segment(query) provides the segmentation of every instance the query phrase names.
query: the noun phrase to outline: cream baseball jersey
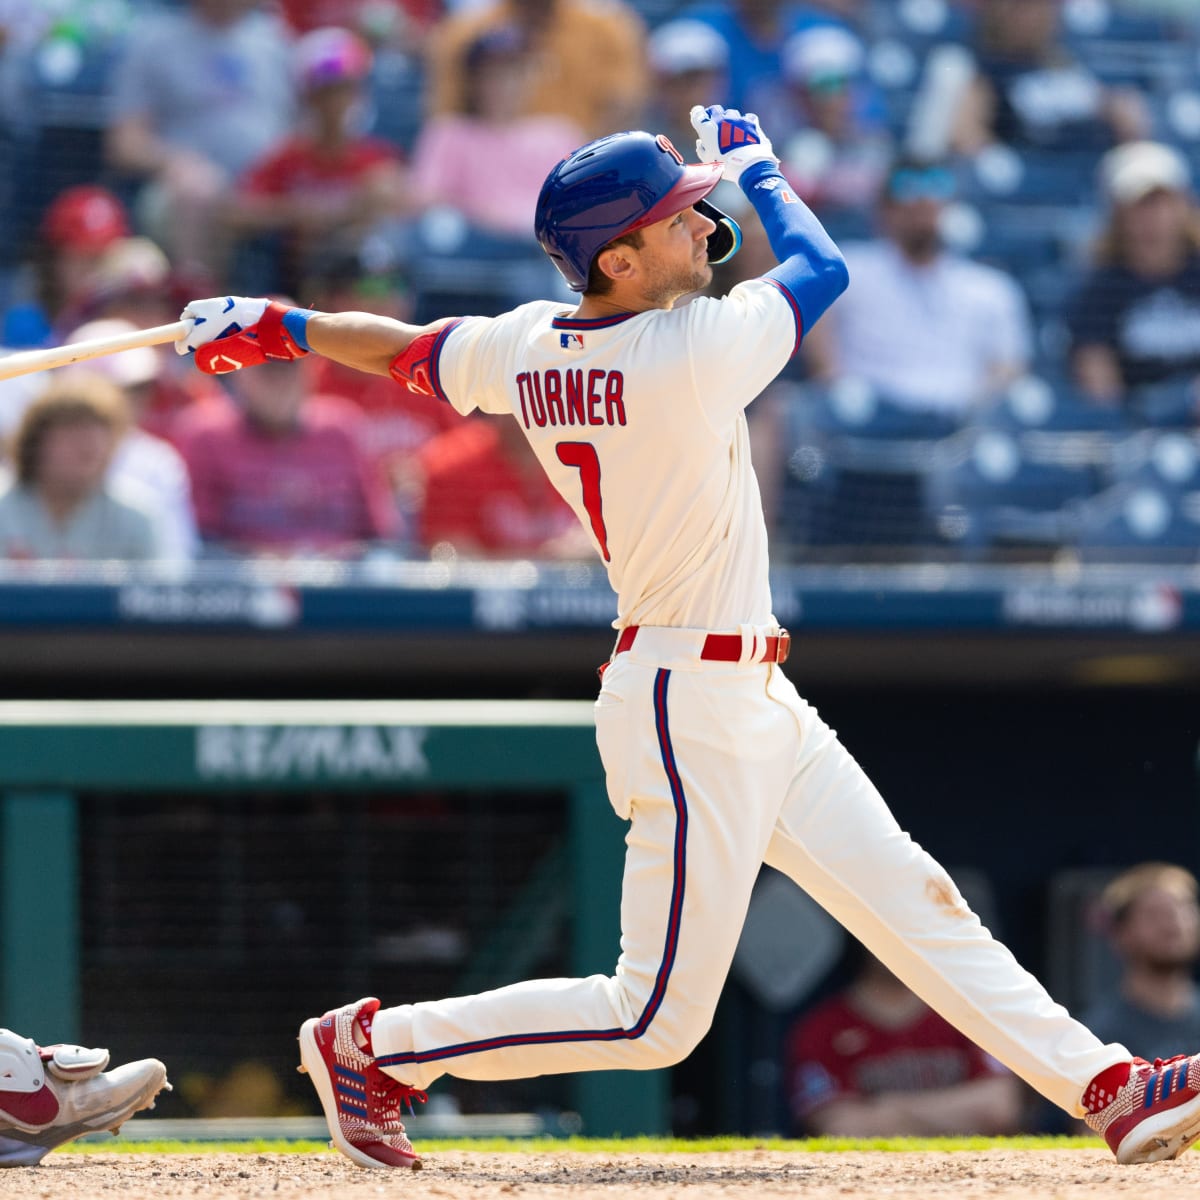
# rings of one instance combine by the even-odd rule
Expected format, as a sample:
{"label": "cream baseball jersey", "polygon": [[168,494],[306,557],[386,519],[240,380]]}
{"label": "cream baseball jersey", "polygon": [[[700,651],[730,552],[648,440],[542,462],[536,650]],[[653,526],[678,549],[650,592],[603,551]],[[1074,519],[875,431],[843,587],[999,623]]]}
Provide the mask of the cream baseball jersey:
{"label": "cream baseball jersey", "polygon": [[475,409],[516,418],[550,479],[591,535],[619,599],[617,625],[665,625],[718,630],[771,621],[767,538],[758,486],[751,463],[745,408],[783,368],[800,340],[800,319],[788,293],[767,278],[735,286],[724,299],[699,298],[682,308],[586,320],[572,319],[559,302],[534,301],[497,318],[465,318],[443,328],[430,357],[430,381],[435,393],[465,415]]}

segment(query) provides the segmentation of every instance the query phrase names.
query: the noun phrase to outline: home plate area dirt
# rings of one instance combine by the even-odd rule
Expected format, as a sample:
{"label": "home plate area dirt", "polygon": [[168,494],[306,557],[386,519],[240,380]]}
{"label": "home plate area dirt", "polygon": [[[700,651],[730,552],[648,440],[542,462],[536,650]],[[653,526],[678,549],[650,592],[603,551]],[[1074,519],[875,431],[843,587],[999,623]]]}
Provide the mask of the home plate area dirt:
{"label": "home plate area dirt", "polygon": [[926,1153],[843,1153],[743,1151],[728,1153],[650,1155],[630,1154],[438,1152],[427,1156],[423,1171],[364,1171],[331,1152],[300,1156],[271,1154],[155,1155],[55,1153],[38,1168],[0,1170],[0,1195],[36,1199],[173,1200],[177,1197],[278,1198],[282,1200],[362,1200],[381,1195],[410,1197],[421,1200],[647,1200],[652,1193],[657,1200],[735,1200],[742,1195],[828,1200],[886,1197],[890,1200],[985,1197],[991,1200],[1091,1200],[1126,1194],[1200,1196],[1200,1153],[1188,1152],[1180,1161],[1120,1168],[1104,1150],[996,1150],[980,1152]]}

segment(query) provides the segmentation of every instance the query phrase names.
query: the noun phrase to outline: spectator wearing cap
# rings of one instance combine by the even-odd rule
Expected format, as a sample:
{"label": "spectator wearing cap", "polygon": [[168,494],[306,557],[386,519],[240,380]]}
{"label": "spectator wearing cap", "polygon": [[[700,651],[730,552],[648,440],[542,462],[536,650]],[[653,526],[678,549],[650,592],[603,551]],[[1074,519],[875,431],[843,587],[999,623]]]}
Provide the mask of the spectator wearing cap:
{"label": "spectator wearing cap", "polygon": [[[398,508],[407,517],[405,532],[414,527],[425,485],[418,454],[431,439],[459,424],[462,419],[444,402],[387,377],[367,375],[322,356],[311,356],[305,363],[311,369],[313,390],[319,395],[339,398],[361,410],[364,419],[357,423],[361,442],[371,463],[381,470],[390,486]],[[321,311],[364,311],[402,321],[412,321],[414,306],[412,293],[396,264],[346,254],[332,255],[320,263],[305,286],[304,295],[313,297],[314,306]]]}
{"label": "spectator wearing cap", "polygon": [[96,271],[113,245],[128,237],[131,231],[126,210],[114,193],[99,186],[83,185],[70,188],[59,194],[45,211],[39,227],[39,238],[34,250],[34,265],[36,297],[49,332],[57,324],[62,334],[64,319],[69,327],[72,311],[76,311],[93,285]]}
{"label": "spectator wearing cap", "polygon": [[491,234],[532,240],[533,215],[541,185],[552,167],[587,139],[581,127],[562,115],[530,113],[528,99],[531,76],[531,48],[525,32],[516,25],[490,29],[468,47],[464,59],[465,72],[459,113],[432,116],[423,128],[413,152],[412,186],[415,205],[420,209],[455,208],[472,226]]}
{"label": "spectator wearing cap", "polygon": [[283,244],[276,277],[257,290],[295,293],[314,253],[327,253],[332,239],[351,251],[378,222],[405,210],[408,190],[399,151],[392,143],[357,132],[356,117],[365,102],[364,84],[371,66],[371,48],[355,33],[340,27],[325,27],[300,37],[293,50],[294,78],[304,106],[299,129],[252,166],[241,179],[224,214],[235,235],[280,235]]}
{"label": "spectator wearing cap", "polygon": [[222,274],[227,249],[215,211],[234,180],[287,134],[294,118],[294,88],[289,59],[290,39],[282,21],[259,10],[254,0],[188,0],[184,6],[159,9],[142,17],[114,71],[112,113],[106,140],[106,157],[111,168],[143,182],[138,204],[141,226],[165,249],[178,270],[200,279]]}
{"label": "spectator wearing cap", "polygon": [[0,555],[10,560],[79,560],[118,559],[141,561],[163,558],[165,547],[161,526],[148,498],[126,482],[115,483],[107,478],[112,457],[129,423],[128,406],[116,385],[96,373],[79,369],[53,379],[24,412],[11,443],[14,481],[0,498]]}
{"label": "spectator wearing cap", "polygon": [[661,25],[652,32],[647,43],[647,52],[651,75],[651,89],[646,111],[641,122],[642,127],[663,133],[686,154],[696,139],[690,120],[690,111],[699,96],[706,104],[710,98],[727,95],[729,49],[722,36],[709,24],[689,18],[676,18]]}
{"label": "spectator wearing cap", "polygon": [[646,100],[648,76],[645,58],[645,26],[637,11],[623,0],[491,0],[478,7],[468,7],[445,18],[432,32],[429,45],[429,87],[427,113],[431,117],[465,113],[469,78],[466,56],[486,33],[514,27],[524,36],[528,50],[528,89],[523,102],[522,115],[561,116],[581,129],[584,140],[632,127]]}
{"label": "spectator wearing cap", "polygon": [[957,110],[953,138],[956,151],[970,156],[996,142],[1021,150],[1104,150],[1114,143],[1144,136],[1149,123],[1146,106],[1136,90],[1109,87],[1072,55],[1062,36],[1062,0],[977,0],[977,16],[973,40],[974,74]]}
{"label": "spectator wearing cap", "polygon": [[891,166],[878,211],[883,236],[843,247],[854,285],[806,339],[808,362],[818,377],[828,380],[851,378],[867,383],[877,394],[910,409],[962,416],[986,403],[997,391],[1026,370],[1032,348],[1029,318],[1024,297],[1015,281],[999,270],[966,259],[944,248],[940,231],[943,211],[956,192],[954,174],[944,163],[901,158]]}
{"label": "spectator wearing cap", "polygon": [[[66,370],[92,370],[119,387],[129,411],[130,421],[115,449],[108,472],[109,481],[121,489],[130,484],[151,502],[159,520],[161,534],[160,557],[174,561],[187,561],[194,557],[199,546],[187,467],[178,450],[164,439],[140,427],[154,396],[156,384],[162,373],[162,359],[153,347],[139,347],[90,361],[85,367]],[[105,318],[86,323],[72,332],[69,341],[78,342],[131,334],[140,327],[120,318]]]}
{"label": "spectator wearing cap", "polygon": [[[94,292],[96,280],[113,250],[128,240],[129,224],[125,208],[112,192],[99,186],[80,185],[63,190],[43,212],[29,258],[19,273],[14,286],[14,300],[4,315],[2,342],[5,349],[16,350],[65,341],[67,331],[80,321],[80,314]],[[23,376],[0,382],[0,430],[9,433],[44,382],[36,376]]]}
{"label": "spectator wearing cap", "polygon": [[783,74],[796,103],[797,132],[783,142],[780,153],[783,171],[801,197],[824,216],[832,209],[859,211],[873,207],[894,152],[885,125],[871,116],[870,102],[863,86],[864,46],[854,34],[839,25],[816,25],[793,34],[782,48]]}
{"label": "spectator wearing cap", "polygon": [[1137,406],[1140,392],[1162,385],[1180,384],[1190,388],[1200,377],[1200,217],[1192,193],[1187,163],[1175,149],[1159,143],[1138,141],[1115,148],[1101,161],[1100,180],[1108,205],[1108,220],[1095,246],[1093,269],[1081,285],[1068,317],[1072,340],[1071,363],[1074,379],[1086,395],[1100,404]]}

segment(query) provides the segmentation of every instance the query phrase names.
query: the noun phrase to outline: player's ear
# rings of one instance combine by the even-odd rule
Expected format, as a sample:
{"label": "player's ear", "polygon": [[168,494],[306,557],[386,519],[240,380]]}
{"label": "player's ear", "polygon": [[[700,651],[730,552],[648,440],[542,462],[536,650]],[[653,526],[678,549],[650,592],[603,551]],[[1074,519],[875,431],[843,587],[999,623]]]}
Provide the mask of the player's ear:
{"label": "player's ear", "polygon": [[619,243],[605,247],[598,255],[596,261],[600,270],[613,282],[621,282],[632,278],[637,268],[635,256],[629,252],[634,249],[626,244]]}

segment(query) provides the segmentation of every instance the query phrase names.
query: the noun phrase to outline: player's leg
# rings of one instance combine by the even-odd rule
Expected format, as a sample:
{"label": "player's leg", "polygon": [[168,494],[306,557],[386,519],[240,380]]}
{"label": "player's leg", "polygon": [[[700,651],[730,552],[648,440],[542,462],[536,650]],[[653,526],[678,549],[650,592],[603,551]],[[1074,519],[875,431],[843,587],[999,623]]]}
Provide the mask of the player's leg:
{"label": "player's leg", "polygon": [[[371,1011],[366,1022],[343,1009],[306,1025],[301,1038],[303,1061],[313,1076],[335,1138],[346,1119],[335,1057],[346,1075],[351,1108],[365,1111],[370,1091],[388,1086],[371,1072],[380,1070],[409,1088],[423,1088],[444,1073],[472,1079],[502,1079],[581,1070],[662,1067],[683,1058],[706,1032],[732,957],[794,755],[794,722],[780,709],[748,729],[739,726],[737,713],[751,711],[762,692],[762,671],[728,672],[720,689],[720,720],[715,720],[713,684],[695,672],[656,670],[624,657],[608,672],[597,716],[597,734],[617,814],[630,817],[622,888],[620,957],[613,976],[529,981],[481,994]],[[365,1166],[375,1151],[360,1144],[370,1136],[355,1127],[339,1146]]]}
{"label": "player's leg", "polygon": [[[1132,1055],[1121,1045],[1105,1045],[1050,997],[1042,985],[984,928],[944,869],[902,830],[865,773],[824,722],[779,672],[774,672],[770,693],[795,711],[802,737],[795,774],[766,860],[798,883],[934,1009],[1045,1096],[1076,1117],[1088,1115],[1085,1093],[1094,1082],[1099,1092],[1118,1097],[1114,1110],[1133,1100],[1148,1111],[1147,1086],[1177,1091],[1165,1099],[1171,1109],[1195,1099],[1195,1113],[1186,1113],[1175,1143],[1145,1147],[1141,1136],[1120,1125],[1102,1130],[1123,1162],[1175,1154],[1185,1145],[1178,1138],[1200,1136],[1200,1061],[1151,1080],[1152,1068],[1124,1088]],[[1183,1095],[1189,1070],[1194,1080],[1192,1097]],[[1180,1113],[1168,1113],[1161,1124],[1177,1125]],[[1097,1129],[1108,1121],[1089,1117]]]}
{"label": "player's leg", "polygon": [[[706,1032],[739,936],[757,870],[773,829],[775,805],[769,799],[785,778],[789,732],[782,720],[749,751],[742,733],[712,719],[712,687],[697,673],[649,669],[623,657],[609,672],[597,715],[597,735],[609,779],[610,799],[620,815],[630,819],[622,884],[620,957],[613,976],[524,982],[480,995],[403,1006],[381,1011],[374,1021],[374,1045],[382,1064],[421,1088],[445,1072],[472,1079],[496,1079],[611,1067],[654,1068],[680,1060]],[[769,769],[756,761],[774,753]]]}

